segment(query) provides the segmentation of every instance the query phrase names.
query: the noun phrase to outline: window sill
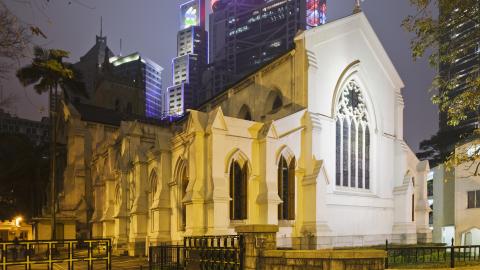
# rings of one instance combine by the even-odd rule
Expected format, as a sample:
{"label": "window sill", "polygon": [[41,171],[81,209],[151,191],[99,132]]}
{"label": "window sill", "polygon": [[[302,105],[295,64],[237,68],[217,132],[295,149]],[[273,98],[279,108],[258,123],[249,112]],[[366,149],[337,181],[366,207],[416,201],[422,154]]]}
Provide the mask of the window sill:
{"label": "window sill", "polygon": [[281,227],[294,227],[295,225],[295,220],[278,220],[278,226]]}
{"label": "window sill", "polygon": [[229,226],[230,228],[234,228],[239,225],[245,225],[247,222],[247,220],[230,220],[230,224]]}
{"label": "window sill", "polygon": [[343,187],[335,186],[334,190],[334,194],[339,195],[351,195],[367,197],[378,197],[370,190],[354,188]]}

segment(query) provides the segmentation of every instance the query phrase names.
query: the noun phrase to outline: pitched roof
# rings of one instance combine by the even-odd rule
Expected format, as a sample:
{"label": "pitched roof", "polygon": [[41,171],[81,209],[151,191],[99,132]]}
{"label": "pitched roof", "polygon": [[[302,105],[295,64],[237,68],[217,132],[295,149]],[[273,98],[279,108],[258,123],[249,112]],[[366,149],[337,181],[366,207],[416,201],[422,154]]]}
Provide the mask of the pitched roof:
{"label": "pitched roof", "polygon": [[116,126],[120,126],[120,124],[123,118],[120,112],[104,108],[86,104],[78,103],[74,103],[73,105],[79,113],[82,121],[94,122]]}
{"label": "pitched roof", "polygon": [[115,126],[120,126],[122,121],[137,121],[142,123],[154,125],[159,126],[167,127],[171,125],[171,121],[167,119],[161,120],[153,118],[149,118],[141,115],[137,115],[129,114],[105,108],[87,104],[79,103],[75,103],[71,105],[73,105],[80,115],[82,121],[98,123]]}

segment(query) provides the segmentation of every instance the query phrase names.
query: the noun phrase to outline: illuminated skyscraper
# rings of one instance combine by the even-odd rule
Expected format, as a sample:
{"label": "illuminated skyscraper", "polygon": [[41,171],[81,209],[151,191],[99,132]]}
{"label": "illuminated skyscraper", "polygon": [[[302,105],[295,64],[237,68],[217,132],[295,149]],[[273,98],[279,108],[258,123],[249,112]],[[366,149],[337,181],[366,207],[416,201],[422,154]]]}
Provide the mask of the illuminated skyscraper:
{"label": "illuminated skyscraper", "polygon": [[[439,74],[443,80],[452,82],[453,89],[449,90],[443,89],[439,89],[440,94],[446,94],[451,98],[465,94],[466,91],[471,91],[469,82],[473,76],[478,76],[480,69],[480,26],[473,18],[478,18],[479,13],[478,8],[468,11],[463,11],[458,8],[447,11],[440,9],[440,20],[445,21],[447,25],[447,31],[445,31],[441,41],[439,54],[444,54],[443,48],[449,52],[442,56],[455,53],[456,55],[455,60],[450,64],[442,63],[439,67]],[[480,109],[470,111],[465,119],[455,126],[448,125],[448,116],[446,112],[439,112],[439,131],[432,139],[422,142],[422,147],[428,151],[422,154],[431,159],[431,164],[438,162],[443,162],[444,158],[450,154],[455,148],[456,144],[468,137],[471,132],[480,127]],[[433,154],[428,152],[430,147],[436,150]],[[466,15],[459,16],[457,15],[465,12]],[[465,20],[460,19],[464,16]]]}
{"label": "illuminated skyscraper", "polygon": [[205,87],[210,89],[213,96],[222,91],[228,85],[256,69],[263,64],[270,61],[279,55],[293,48],[294,44],[293,40],[298,31],[314,27],[326,23],[326,0],[211,0],[213,12],[210,16],[210,61],[211,65]]}
{"label": "illuminated skyscraper", "polygon": [[181,29],[177,35],[177,57],[172,60],[173,78],[173,85],[167,89],[167,114],[174,116],[180,116],[188,109],[194,107],[197,103],[199,91],[201,87],[201,77],[207,63],[207,33],[205,30],[205,0],[193,0],[181,5]]}
{"label": "illuminated skyscraper", "polygon": [[[141,97],[137,97],[137,101],[142,103],[135,106],[143,109],[142,117],[161,119],[164,105],[164,94],[162,90],[162,84],[161,75],[163,68],[151,60],[142,56],[138,53],[134,53],[123,57],[114,56],[109,59],[112,74],[117,77],[128,81],[133,86],[141,90]],[[135,113],[134,104],[131,103],[136,101],[134,100],[127,100],[125,111],[130,114]]]}

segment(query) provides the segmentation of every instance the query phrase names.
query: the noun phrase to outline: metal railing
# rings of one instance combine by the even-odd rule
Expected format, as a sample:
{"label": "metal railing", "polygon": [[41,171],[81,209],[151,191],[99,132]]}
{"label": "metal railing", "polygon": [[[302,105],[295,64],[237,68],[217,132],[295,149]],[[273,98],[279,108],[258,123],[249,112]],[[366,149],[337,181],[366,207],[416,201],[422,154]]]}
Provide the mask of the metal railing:
{"label": "metal railing", "polygon": [[111,239],[96,239],[94,240],[83,240],[33,241],[18,241],[0,242],[0,265],[2,270],[6,270],[10,266],[24,266],[24,268],[30,270],[32,266],[45,265],[49,270],[53,270],[54,265],[64,265],[73,270],[75,266],[82,264],[89,270],[93,270],[95,265],[97,270],[98,263],[104,264],[106,270],[111,270]]}
{"label": "metal railing", "polygon": [[185,237],[182,245],[173,245],[165,244],[158,246],[151,246],[149,249],[149,270],[166,269],[172,270],[189,269],[216,269],[239,270],[243,269],[245,246],[243,236],[204,236],[202,237]]}
{"label": "metal railing", "polygon": [[433,267],[446,267],[455,268],[456,265],[480,264],[480,245],[459,246],[455,246],[452,238],[452,242],[451,246],[421,246],[399,247],[395,247],[389,246],[388,241],[386,243],[387,258],[385,261],[385,268],[387,269],[393,266],[416,265],[430,265]]}

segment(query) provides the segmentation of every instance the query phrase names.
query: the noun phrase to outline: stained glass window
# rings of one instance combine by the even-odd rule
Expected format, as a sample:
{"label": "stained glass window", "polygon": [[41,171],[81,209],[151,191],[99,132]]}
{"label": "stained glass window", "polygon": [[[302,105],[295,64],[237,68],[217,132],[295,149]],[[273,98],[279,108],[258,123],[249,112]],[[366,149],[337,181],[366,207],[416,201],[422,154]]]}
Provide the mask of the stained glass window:
{"label": "stained glass window", "polygon": [[358,173],[358,188],[363,188],[363,181],[364,183],[363,174],[363,167],[364,169],[363,161],[364,163],[363,156],[363,146],[364,148],[363,141],[363,136],[364,136],[363,132],[363,128],[361,124],[359,125],[358,134],[358,169],[357,167]]}
{"label": "stained glass window", "polygon": [[354,121],[351,122],[350,135],[350,186],[352,187],[356,187],[356,166],[357,161],[356,156],[357,148],[356,139],[357,135],[356,126]]}
{"label": "stained glass window", "polygon": [[349,177],[348,170],[348,164],[349,158],[348,160],[349,154],[348,156],[349,146],[349,142],[348,138],[349,130],[349,125],[347,119],[344,119],[343,126],[343,134],[342,138],[343,142],[343,171],[342,175],[343,179],[343,186],[348,186],[349,181],[348,180],[348,175]]}
{"label": "stained glass window", "polygon": [[368,125],[368,113],[362,92],[355,80],[350,80],[342,90],[340,98],[337,105],[336,118],[336,185],[353,188],[366,189],[370,189],[370,133]]}
{"label": "stained glass window", "polygon": [[339,119],[337,119],[336,122],[336,146],[337,144],[336,151],[336,185],[339,186],[341,185],[341,139],[341,123]]}
{"label": "stained glass window", "polygon": [[370,133],[369,128],[367,125],[365,132],[365,170],[365,187],[366,189],[370,189]]}

